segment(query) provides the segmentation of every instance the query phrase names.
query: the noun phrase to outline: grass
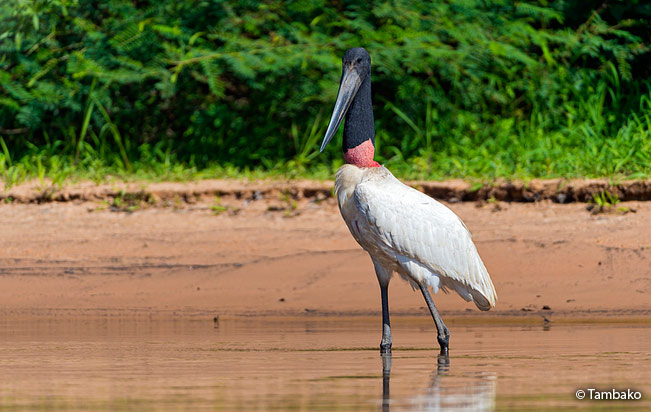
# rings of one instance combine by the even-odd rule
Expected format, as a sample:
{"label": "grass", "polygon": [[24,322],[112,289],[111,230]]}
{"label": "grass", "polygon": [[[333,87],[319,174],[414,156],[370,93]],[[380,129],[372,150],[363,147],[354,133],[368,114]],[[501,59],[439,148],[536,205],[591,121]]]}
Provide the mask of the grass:
{"label": "grass", "polygon": [[635,212],[635,210],[628,207],[622,206],[618,207],[620,200],[618,195],[605,190],[600,191],[600,192],[593,194],[592,198],[589,202],[588,209],[592,214],[609,213],[618,213],[625,214],[631,212]]}
{"label": "grass", "polygon": [[[643,136],[635,136],[623,131],[614,137],[593,142],[584,140],[582,144],[572,143],[578,139],[571,134],[551,133],[543,138],[535,139],[528,135],[515,135],[503,134],[476,144],[468,138],[460,138],[460,144],[441,143],[439,150],[426,151],[406,160],[397,151],[376,155],[376,160],[390,169],[399,178],[411,180],[421,179],[436,180],[459,178],[475,181],[491,182],[501,178],[523,180],[538,178],[608,178],[615,181],[623,179],[645,179],[651,177],[651,137],[646,130]],[[302,157],[300,164],[294,160],[273,162],[265,166],[240,167],[215,163],[200,168],[188,162],[174,160],[167,162],[133,160],[129,169],[109,158],[74,161],[74,155],[53,154],[46,148],[40,148],[14,161],[9,153],[0,153],[0,181],[4,182],[5,189],[32,179],[38,179],[43,185],[46,179],[57,187],[67,182],[89,180],[97,183],[116,181],[187,181],[216,178],[243,178],[252,179],[282,178],[333,179],[337,168],[344,163],[342,159],[319,158],[316,146],[310,153],[312,158],[308,164]],[[382,146],[382,132],[377,135],[377,146]]]}
{"label": "grass", "polygon": [[[438,180],[461,178],[476,181],[491,182],[501,178],[508,179],[529,180],[535,178],[608,178],[615,181],[623,179],[645,179],[651,177],[651,137],[647,130],[633,134],[626,129],[611,138],[599,138],[592,141],[577,137],[575,132],[555,132],[536,139],[530,134],[503,134],[476,144],[468,137],[459,139],[459,145],[443,141],[437,150],[426,151],[406,160],[397,151],[377,154],[376,159],[390,169],[399,178],[411,180],[417,179]],[[43,184],[47,178],[53,185],[89,179],[97,183],[115,181],[188,181],[215,178],[245,178],[249,179],[284,178],[332,179],[337,168],[343,164],[343,159],[330,160],[327,156],[317,156],[318,148],[314,146],[309,164],[303,156],[299,167],[294,159],[274,162],[265,166],[240,167],[215,163],[199,168],[191,163],[174,160],[164,161],[133,159],[129,169],[109,158],[95,158],[89,156],[75,163],[73,155],[54,154],[48,147],[38,149],[14,161],[6,148],[0,155],[0,180],[4,183],[5,189],[30,179],[37,179]],[[382,146],[382,131],[376,138],[378,149]]]}
{"label": "grass", "polygon": [[[527,181],[534,178],[607,178],[613,181],[624,179],[645,179],[651,177],[651,95],[642,95],[637,109],[626,118],[617,121],[605,108],[606,102],[621,94],[612,88],[604,87],[564,105],[566,118],[563,124],[549,124],[545,113],[533,111],[529,119],[500,118],[480,123],[460,112],[454,124],[440,118],[436,108],[428,104],[422,119],[413,119],[389,102],[384,102],[384,109],[394,113],[394,121],[403,123],[404,136],[398,145],[381,126],[376,131],[376,159],[403,179],[441,180],[455,178],[486,182],[502,179],[515,179]],[[318,150],[328,119],[319,112],[310,125],[302,130],[294,123],[291,128],[291,141],[295,150],[291,158],[281,159],[264,158],[255,161],[254,165],[243,167],[216,161],[199,166],[192,159],[180,160],[168,143],[142,144],[137,147],[125,137],[99,101],[89,99],[87,111],[98,110],[106,122],[98,134],[88,128],[86,115],[78,133],[69,139],[78,143],[71,149],[64,147],[62,142],[46,139],[46,143],[39,146],[27,144],[28,149],[19,156],[12,152],[0,135],[0,180],[4,183],[5,189],[29,179],[38,179],[43,186],[46,179],[54,186],[72,181],[89,180],[99,183],[115,180],[128,181],[185,181],[212,178],[246,178],[250,179],[287,178],[332,179],[337,168],[343,163],[339,135],[322,155]]]}
{"label": "grass", "polygon": [[155,201],[151,194],[143,190],[135,193],[128,193],[124,190],[122,190],[114,196],[111,201],[107,203],[108,208],[113,211],[133,212],[147,206],[153,205]]}
{"label": "grass", "polygon": [[235,214],[239,213],[240,209],[238,208],[234,208],[228,205],[222,205],[221,200],[219,195],[215,195],[215,202],[210,208],[212,212],[215,216],[217,216],[225,212],[229,212],[231,214]]}
{"label": "grass", "polygon": [[607,191],[602,191],[593,195],[592,203],[596,206],[593,210],[597,210],[600,212],[609,211],[607,210],[615,209],[620,201],[618,196]]}
{"label": "grass", "polygon": [[[642,95],[638,109],[618,123],[605,107],[610,96],[617,96],[616,88],[604,87],[564,105],[566,119],[560,124],[550,124],[546,113],[534,110],[527,121],[518,121],[514,118],[497,119],[492,123],[481,125],[471,118],[465,119],[460,115],[457,124],[446,124],[444,128],[432,119],[437,118],[437,110],[428,105],[423,119],[412,119],[388,102],[386,106],[396,114],[396,120],[404,123],[407,137],[401,147],[393,146],[380,151],[394,154],[383,159],[400,175],[411,178],[424,179],[439,179],[461,177],[471,177],[483,180],[493,180],[497,178],[520,179],[565,177],[570,178],[594,177],[623,178],[648,178],[651,174],[651,95]],[[377,139],[380,145],[385,139],[381,130]],[[407,160],[403,154],[414,151],[415,155]]]}

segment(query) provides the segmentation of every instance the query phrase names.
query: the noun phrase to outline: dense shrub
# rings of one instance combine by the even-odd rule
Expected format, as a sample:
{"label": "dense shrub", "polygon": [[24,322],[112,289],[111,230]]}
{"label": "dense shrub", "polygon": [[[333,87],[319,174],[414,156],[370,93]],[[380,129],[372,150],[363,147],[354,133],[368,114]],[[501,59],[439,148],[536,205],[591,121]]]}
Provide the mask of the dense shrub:
{"label": "dense shrub", "polygon": [[335,143],[324,158],[313,159],[336,95],[343,51],[362,44],[373,58],[373,91],[379,158],[404,175],[416,177],[478,176],[623,175],[650,175],[651,169],[650,23],[651,6],[641,1],[531,1],[527,3],[502,0],[397,1],[375,2],[307,0],[288,2],[276,0],[261,1],[177,0],[140,1],[16,0],[0,2],[0,171],[7,181],[31,174],[50,174],[59,170],[117,172],[148,170],[163,176],[175,167],[217,170],[255,168],[300,172],[314,169],[316,164],[338,165],[340,155]]}

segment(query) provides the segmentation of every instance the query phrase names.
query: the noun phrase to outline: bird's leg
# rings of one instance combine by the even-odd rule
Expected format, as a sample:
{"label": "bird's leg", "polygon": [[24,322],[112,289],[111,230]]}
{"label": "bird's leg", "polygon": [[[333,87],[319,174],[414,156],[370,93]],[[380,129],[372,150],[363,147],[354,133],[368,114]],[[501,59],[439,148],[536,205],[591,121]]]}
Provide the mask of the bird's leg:
{"label": "bird's leg", "polygon": [[378,279],[381,291],[382,311],[382,320],[383,324],[382,335],[382,339],[380,345],[380,349],[381,353],[390,353],[391,351],[392,342],[390,325],[388,303],[388,287],[391,277],[392,272],[388,270],[371,256],[375,269],[376,275]]}
{"label": "bird's leg", "polygon": [[450,334],[448,329],[445,325],[438,311],[435,306],[428,289],[426,285],[420,285],[421,291],[424,297],[434,321],[437,329],[437,339],[441,348],[440,355],[447,355],[449,351],[449,342]]}
{"label": "bird's leg", "polygon": [[380,349],[381,353],[391,353],[392,340],[390,326],[390,322],[388,304],[388,282],[384,284],[380,282],[381,293],[382,307],[382,314],[383,328],[382,339],[380,345]]}

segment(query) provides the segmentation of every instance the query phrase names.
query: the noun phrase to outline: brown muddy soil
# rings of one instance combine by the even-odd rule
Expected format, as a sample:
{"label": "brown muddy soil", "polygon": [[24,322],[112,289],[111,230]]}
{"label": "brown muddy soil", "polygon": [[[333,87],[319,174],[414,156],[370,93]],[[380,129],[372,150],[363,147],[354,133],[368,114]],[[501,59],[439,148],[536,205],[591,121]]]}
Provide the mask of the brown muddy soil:
{"label": "brown muddy soil", "polygon": [[[19,198],[20,188],[10,190],[14,203],[0,203],[0,313],[7,315],[66,315],[223,316],[325,316],[332,315],[379,316],[380,293],[369,256],[353,241],[330,194],[329,183],[300,182],[291,184],[298,192],[288,192],[283,183],[229,183],[231,189],[214,189],[222,183],[201,182],[194,184],[153,184],[141,190],[142,196],[93,196],[109,187],[81,186],[64,189],[76,201],[33,204],[29,197]],[[533,321],[583,319],[651,319],[651,202],[622,202],[611,213],[591,214],[582,203],[557,204],[550,201],[514,203],[489,201],[447,203],[467,224],[496,286],[499,298],[496,310],[483,314],[457,296],[440,294],[434,298],[446,319],[529,319]],[[397,277],[390,286],[390,308],[394,315],[428,316],[421,296]]]}
{"label": "brown muddy soil", "polygon": [[[111,203],[115,201],[142,202],[150,206],[167,206],[180,203],[193,203],[217,196],[230,198],[256,200],[267,198],[289,197],[295,200],[304,198],[323,199],[333,196],[333,181],[270,181],[205,180],[185,183],[149,183],[145,182],[101,184],[82,182],[59,187],[46,180],[42,182],[32,181],[6,189],[0,182],[0,201],[7,203],[39,203],[77,201],[106,201]],[[461,180],[439,181],[412,181],[407,183],[435,198],[451,202],[493,200],[513,202],[531,202],[547,200],[557,203],[588,202],[601,192],[608,192],[622,201],[640,201],[651,200],[651,180],[633,180],[614,182],[603,179],[575,180],[550,179],[546,180],[516,181],[500,181],[490,184],[475,184]]]}

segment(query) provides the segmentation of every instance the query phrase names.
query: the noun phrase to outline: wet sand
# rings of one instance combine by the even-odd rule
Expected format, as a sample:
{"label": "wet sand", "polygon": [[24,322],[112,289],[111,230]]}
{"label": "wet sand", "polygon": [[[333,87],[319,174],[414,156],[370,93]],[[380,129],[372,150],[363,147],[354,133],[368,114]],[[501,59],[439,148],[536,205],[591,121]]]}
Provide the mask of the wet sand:
{"label": "wet sand", "polygon": [[[278,321],[262,318],[220,321],[216,328],[212,322],[187,319],[158,321],[97,318],[76,319],[36,319],[0,322],[0,410],[156,411],[345,410],[393,411],[414,410],[496,411],[577,409],[582,410],[650,410],[651,369],[639,366],[651,363],[651,326],[555,325],[544,327],[528,325],[476,325],[455,327],[450,358],[437,358],[437,349],[432,344],[433,332],[430,324],[398,317],[394,323],[394,351],[390,359],[381,357],[374,344],[379,340],[377,325],[358,319],[331,320],[317,319]],[[577,389],[607,390],[631,388],[644,394],[640,401],[614,401],[576,400]]]}
{"label": "wet sand", "polygon": [[[180,201],[154,207],[138,202],[133,213],[110,211],[120,209],[104,202],[28,204],[0,204],[0,313],[4,316],[96,316],[199,317],[205,319],[246,316],[365,316],[376,319],[380,312],[379,289],[370,259],[349,234],[332,198],[294,198],[284,196],[259,199],[230,197],[197,199],[191,204]],[[651,203],[625,201],[618,206],[634,209],[636,213],[590,214],[582,203],[508,203],[499,201],[480,204],[469,202],[447,204],[467,223],[496,287],[499,299],[496,309],[482,314],[455,294],[434,296],[446,320],[486,322],[509,318],[540,323],[544,316],[553,321],[592,320],[649,322],[651,311]],[[428,317],[422,297],[399,278],[394,278],[389,288],[390,307],[394,316]]]}

